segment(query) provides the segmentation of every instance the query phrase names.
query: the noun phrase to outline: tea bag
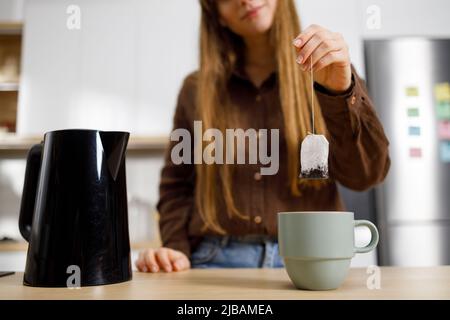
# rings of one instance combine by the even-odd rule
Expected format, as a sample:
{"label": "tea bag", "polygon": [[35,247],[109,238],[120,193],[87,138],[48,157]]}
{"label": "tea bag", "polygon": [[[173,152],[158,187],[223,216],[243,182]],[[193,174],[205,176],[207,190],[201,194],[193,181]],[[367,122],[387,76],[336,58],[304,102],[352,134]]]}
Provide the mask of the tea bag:
{"label": "tea bag", "polygon": [[302,142],[300,156],[301,170],[300,177],[306,179],[328,179],[328,165],[329,143],[324,135],[315,134],[314,119],[314,85],[312,65],[313,65],[311,56],[311,90],[312,94],[311,98],[312,118],[312,133],[309,133]]}
{"label": "tea bag", "polygon": [[328,179],[328,164],[329,144],[327,140],[324,135],[310,134],[306,136],[301,145],[301,172],[300,177],[307,179]]}

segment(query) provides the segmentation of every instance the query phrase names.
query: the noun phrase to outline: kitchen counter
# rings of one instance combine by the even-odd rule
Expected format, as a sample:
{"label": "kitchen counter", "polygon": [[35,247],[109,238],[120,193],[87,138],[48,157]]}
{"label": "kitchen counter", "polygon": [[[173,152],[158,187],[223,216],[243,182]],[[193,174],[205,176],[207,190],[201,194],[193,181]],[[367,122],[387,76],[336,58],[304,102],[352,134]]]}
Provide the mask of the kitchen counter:
{"label": "kitchen counter", "polygon": [[439,266],[422,268],[386,267],[381,267],[381,288],[369,290],[366,285],[369,275],[364,268],[351,268],[345,283],[338,290],[324,291],[309,291],[297,290],[290,281],[284,269],[196,269],[175,273],[159,273],[155,274],[134,272],[132,281],[117,284],[76,289],[58,288],[37,288],[22,286],[23,273],[0,278],[0,299],[226,299],[356,299],[450,299],[450,266]]}
{"label": "kitchen counter", "polygon": [[[24,241],[0,241],[0,253],[3,252],[26,252],[28,248],[28,242]],[[160,239],[157,239],[153,240],[135,242],[131,242],[130,244],[131,250],[138,250],[147,248],[151,248],[160,247],[161,243]]]}
{"label": "kitchen counter", "polygon": [[[19,136],[15,134],[0,134],[0,156],[6,156],[13,155],[25,157],[32,146],[39,143],[43,140],[43,135],[37,136]],[[168,136],[137,136],[131,135],[129,141],[127,148],[127,152],[130,152],[134,154],[138,154],[144,152],[154,152],[161,153],[166,149],[169,138]]]}

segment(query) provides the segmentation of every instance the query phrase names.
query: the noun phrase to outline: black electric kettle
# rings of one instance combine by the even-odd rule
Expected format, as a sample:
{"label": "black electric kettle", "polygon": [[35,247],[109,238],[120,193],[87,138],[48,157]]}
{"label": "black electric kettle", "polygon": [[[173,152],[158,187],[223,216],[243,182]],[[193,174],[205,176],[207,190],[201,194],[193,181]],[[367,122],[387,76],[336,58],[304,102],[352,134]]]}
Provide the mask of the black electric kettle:
{"label": "black electric kettle", "polygon": [[92,130],[73,130],[51,131],[45,134],[43,142],[32,147],[28,154],[20,213],[19,228],[22,235],[29,243],[24,278],[24,285],[44,287],[64,287],[77,281],[68,281],[70,277],[79,275],[78,283],[82,286],[110,284],[130,280],[132,276],[131,267],[128,222],[125,157],[129,136],[128,132],[111,132]]}

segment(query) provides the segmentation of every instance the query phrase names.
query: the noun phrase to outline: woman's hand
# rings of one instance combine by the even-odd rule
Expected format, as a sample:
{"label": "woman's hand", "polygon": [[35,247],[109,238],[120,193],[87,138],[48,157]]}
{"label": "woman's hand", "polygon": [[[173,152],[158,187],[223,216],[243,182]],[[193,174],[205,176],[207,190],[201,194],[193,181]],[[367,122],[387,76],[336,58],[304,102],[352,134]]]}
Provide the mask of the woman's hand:
{"label": "woman's hand", "polygon": [[297,54],[297,62],[302,66],[304,71],[310,71],[312,57],[314,77],[315,81],[333,93],[338,94],[346,91],[351,86],[351,64],[349,56],[348,47],[344,39],[341,34],[332,32],[318,25],[311,25],[294,39],[293,44],[296,48]]}
{"label": "woman's hand", "polygon": [[136,261],[135,264],[138,270],[142,272],[158,272],[159,270],[163,270],[166,272],[176,271],[180,271],[185,270],[190,268],[190,262],[188,258],[185,254],[180,251],[168,248],[162,247],[155,249],[148,249],[144,250],[139,253],[139,257]]}

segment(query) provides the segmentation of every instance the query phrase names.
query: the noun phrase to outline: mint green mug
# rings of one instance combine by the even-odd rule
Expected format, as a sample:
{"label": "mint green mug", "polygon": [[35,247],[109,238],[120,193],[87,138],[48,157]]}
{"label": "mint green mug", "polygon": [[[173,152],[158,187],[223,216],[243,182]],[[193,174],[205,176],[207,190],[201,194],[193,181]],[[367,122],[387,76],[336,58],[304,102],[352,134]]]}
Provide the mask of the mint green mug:
{"label": "mint green mug", "polygon": [[[344,281],[349,269],[351,260],[356,253],[364,253],[372,251],[378,244],[379,235],[376,226],[368,220],[354,220],[354,212],[321,211],[310,211],[306,212],[278,212],[278,240],[280,254],[283,258],[286,270],[291,280],[298,289],[317,290],[329,290],[338,288]],[[367,226],[371,233],[371,241],[366,247],[356,247],[354,243],[354,229],[358,226]]]}

